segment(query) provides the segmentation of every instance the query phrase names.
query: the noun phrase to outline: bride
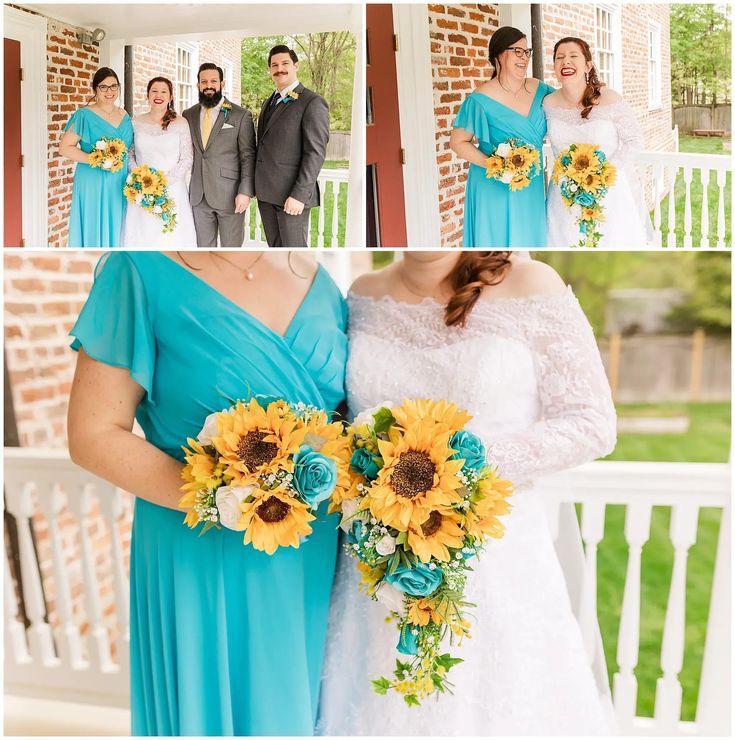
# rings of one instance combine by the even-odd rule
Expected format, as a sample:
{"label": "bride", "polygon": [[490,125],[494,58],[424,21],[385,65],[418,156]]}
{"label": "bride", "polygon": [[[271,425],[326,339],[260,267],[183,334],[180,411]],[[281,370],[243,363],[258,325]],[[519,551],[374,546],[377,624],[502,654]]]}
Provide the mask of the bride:
{"label": "bride", "polygon": [[[488,461],[516,485],[504,539],[490,542],[467,582],[467,600],[475,604],[472,639],[450,651],[465,661],[451,670],[454,694],[428,698],[420,708],[406,706],[399,695],[377,696],[369,680],[392,672],[396,657],[397,629],[385,621],[387,610],[358,591],[359,575],[353,559],[341,551],[332,596],[328,644],[323,675],[318,734],[327,735],[601,735],[613,733],[612,710],[604,661],[598,648],[595,661],[588,658],[568,590],[576,585],[566,583],[545,516],[543,488],[534,483],[538,477],[584,463],[612,451],[615,441],[615,414],[610,391],[592,331],[573,293],[547,265],[507,252],[406,252],[400,262],[356,280],[348,297],[350,351],[347,370],[347,393],[351,415],[383,403],[430,397],[454,402],[474,416],[467,428],[482,438],[489,450]],[[582,549],[572,507],[562,540]]]}
{"label": "bride", "polygon": [[[591,144],[602,151],[617,171],[617,177],[602,200],[604,220],[598,223],[597,230],[602,235],[597,245],[602,248],[644,248],[653,241],[653,233],[642,192],[633,167],[635,153],[644,147],[643,135],[631,107],[614,91],[608,88],[599,80],[588,43],[576,37],[566,37],[556,43],[553,55],[554,69],[561,88],[544,99],[543,108],[546,115],[548,132],[555,160],[570,144]],[[574,210],[577,206],[568,207],[563,201],[559,186],[551,183],[547,200],[547,247],[568,247],[578,245],[581,235]]]}
{"label": "bride", "polygon": [[128,204],[124,225],[123,243],[125,248],[160,248],[167,247],[173,249],[196,247],[196,236],[186,180],[193,164],[193,151],[189,126],[186,120],[176,114],[173,104],[173,87],[171,81],[163,77],[155,77],[148,82],[147,91],[150,108],[148,112],[133,119],[134,143],[129,155],[129,171],[145,164],[164,172],[168,181],[168,192],[175,202],[176,226],[172,232],[162,233],[163,221],[157,216],[133,204]]}

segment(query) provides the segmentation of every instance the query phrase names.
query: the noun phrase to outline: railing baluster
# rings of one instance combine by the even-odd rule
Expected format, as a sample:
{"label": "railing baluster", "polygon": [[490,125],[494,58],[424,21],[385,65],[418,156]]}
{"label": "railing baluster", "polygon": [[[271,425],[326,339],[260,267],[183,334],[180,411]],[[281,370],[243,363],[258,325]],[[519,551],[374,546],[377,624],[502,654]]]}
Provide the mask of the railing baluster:
{"label": "railing baluster", "polygon": [[691,233],[692,227],[692,213],[691,190],[691,185],[693,173],[693,169],[689,166],[682,167],[683,173],[683,178],[685,186],[684,228],[684,234],[683,247],[692,247],[692,237]]}
{"label": "railing baluster", "polygon": [[63,506],[63,497],[56,484],[51,484],[48,491],[39,491],[39,496],[41,508],[48,522],[50,536],[55,582],[56,608],[60,623],[60,638],[58,646],[59,657],[64,665],[74,669],[86,667],[87,662],[83,655],[82,642],[79,627],[74,618],[71,593],[63,544],[58,524],[58,516]]}
{"label": "railing baluster", "polygon": [[717,234],[718,239],[717,244],[718,248],[725,248],[725,235],[726,231],[725,222],[725,189],[727,173],[724,169],[717,169],[718,200],[718,211]]}
{"label": "railing baluster", "polygon": [[701,229],[700,246],[706,248],[710,247],[709,240],[709,222],[708,189],[710,177],[710,170],[703,165],[700,170],[700,179],[702,186],[702,200]]}
{"label": "railing baluster", "polygon": [[[245,211],[244,229],[245,237],[245,244],[251,243],[251,214],[253,206],[249,204]],[[257,211],[257,203],[255,207]]]}
{"label": "railing baluster", "polygon": [[668,172],[670,187],[668,199],[668,224],[667,247],[676,247],[676,218],[675,195],[676,178],[678,171],[678,166],[674,165],[668,167]]}
{"label": "railing baluster", "polygon": [[256,242],[264,243],[265,241],[264,231],[262,228],[262,223],[259,209],[258,209],[256,205],[255,214],[255,225],[254,238]]}
{"label": "railing baluster", "polygon": [[670,538],[674,547],[674,562],[664,627],[661,657],[661,667],[664,675],[657,680],[654,714],[658,730],[664,734],[676,734],[681,712],[682,688],[678,676],[682,668],[685,639],[686,566],[689,549],[696,540],[699,506],[693,503],[682,503],[672,506],[670,528]]}
{"label": "railing baluster", "polygon": [[18,602],[8,560],[8,551],[6,547],[4,558],[4,598],[5,636],[5,661],[13,660],[16,664],[28,664],[32,660],[29,653],[24,624],[20,621]]}
{"label": "railing baluster", "polygon": [[325,216],[327,192],[326,191],[326,181],[319,177],[319,185],[321,196],[321,204],[318,210],[317,235],[317,247],[324,247],[324,238]]}
{"label": "railing baluster", "polygon": [[585,547],[585,570],[582,590],[580,614],[580,625],[587,654],[591,663],[594,659],[597,646],[597,547],[604,534],[605,504],[599,501],[585,502],[582,507],[581,526],[581,532]]}
{"label": "railing baluster", "polygon": [[89,636],[89,649],[90,659],[94,666],[104,672],[114,671],[116,667],[111,658],[109,636],[103,622],[102,612],[100,604],[100,588],[95,566],[94,556],[88,532],[87,519],[92,507],[91,484],[85,484],[81,491],[70,494],[69,499],[70,509],[77,519],[79,527],[85,602],[90,631]]}
{"label": "railing baluster", "polygon": [[339,241],[338,237],[339,233],[339,206],[340,184],[338,181],[332,181],[332,189],[334,200],[334,205],[332,213],[331,236],[330,247],[339,247]]}
{"label": "railing baluster", "polygon": [[9,511],[16,519],[20,560],[20,568],[27,616],[31,623],[27,633],[32,660],[46,666],[56,666],[60,662],[55,651],[51,627],[45,620],[46,608],[43,593],[39,565],[36,555],[30,528],[30,521],[34,512],[32,492],[33,486],[30,482],[20,486],[8,485],[6,489]]}
{"label": "railing baluster", "polygon": [[616,714],[620,731],[627,734],[633,734],[633,721],[636,715],[636,707],[638,686],[634,671],[638,663],[640,634],[641,555],[643,546],[649,538],[652,506],[648,504],[635,502],[627,505],[625,525],[625,537],[628,547],[628,556],[617,648],[617,661],[619,668],[613,679],[613,695]]}
{"label": "railing baluster", "polygon": [[664,167],[657,163],[653,165],[653,182],[654,204],[654,218],[655,246],[662,247],[661,213],[661,201],[662,197],[661,186],[664,176]]}

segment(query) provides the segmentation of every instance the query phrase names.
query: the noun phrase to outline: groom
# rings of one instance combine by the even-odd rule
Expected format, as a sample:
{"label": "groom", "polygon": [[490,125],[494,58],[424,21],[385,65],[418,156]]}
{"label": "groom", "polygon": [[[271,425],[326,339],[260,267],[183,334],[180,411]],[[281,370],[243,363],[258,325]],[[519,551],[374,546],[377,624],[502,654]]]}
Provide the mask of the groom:
{"label": "groom", "polygon": [[212,63],[203,63],[198,72],[199,104],[184,111],[183,115],[189,123],[193,142],[194,158],[189,193],[194,219],[198,247],[216,247],[218,238],[222,247],[241,247],[244,240],[244,215],[254,194],[255,136],[253,121],[250,111],[232,103],[223,96],[223,69]]}
{"label": "groom", "polygon": [[329,133],[329,112],[327,103],[320,95],[304,87],[297,79],[298,58],[295,52],[284,45],[277,45],[270,50],[268,58],[269,73],[277,89],[263,104],[258,121],[257,161],[255,172],[255,191],[268,245],[272,247],[306,247],[310,208],[320,204],[320,194],[317,180],[325,159]]}

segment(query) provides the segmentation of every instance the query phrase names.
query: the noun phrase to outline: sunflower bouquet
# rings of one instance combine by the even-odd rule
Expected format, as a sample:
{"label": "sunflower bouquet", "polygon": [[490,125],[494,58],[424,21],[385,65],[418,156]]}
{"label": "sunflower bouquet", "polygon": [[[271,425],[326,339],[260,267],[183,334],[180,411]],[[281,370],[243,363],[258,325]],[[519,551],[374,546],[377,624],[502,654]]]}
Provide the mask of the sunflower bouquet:
{"label": "sunflower bouquet", "polygon": [[247,402],[238,401],[231,407],[209,415],[196,439],[189,438],[183,449],[186,461],[182,473],[184,494],[178,506],[186,511],[185,523],[192,529],[202,524],[202,534],[213,527],[245,532],[243,542],[271,555],[280,547],[297,547],[312,531],[310,524],[320,503],[330,497],[338,485],[349,486],[348,465],[349,446],[342,422],[330,422],[325,412],[302,403],[291,405],[279,399],[253,397]]}
{"label": "sunflower bouquet", "polygon": [[500,143],[486,161],[486,178],[498,180],[508,185],[510,191],[518,191],[528,186],[531,180],[540,173],[540,153],[535,147],[517,138],[511,138],[506,142]]}
{"label": "sunflower bouquet", "polygon": [[148,212],[158,216],[163,222],[162,233],[172,233],[176,227],[176,219],[175,202],[168,193],[168,180],[163,172],[147,165],[139,165],[128,174],[123,191],[128,202],[138,205]]}
{"label": "sunflower bouquet", "polygon": [[594,248],[598,245],[602,235],[598,228],[605,219],[602,201],[615,181],[617,173],[615,166],[608,161],[605,154],[596,144],[573,144],[560,153],[555,162],[552,177],[553,182],[559,186],[563,202],[570,208],[579,230],[580,240],[577,246]]}
{"label": "sunflower bouquet", "polygon": [[89,166],[111,172],[116,172],[123,168],[126,161],[127,153],[127,148],[122,140],[103,137],[96,141],[92,150],[87,156]]}
{"label": "sunflower bouquet", "polygon": [[409,657],[405,661],[397,660],[393,676],[372,681],[375,691],[385,695],[390,689],[400,693],[408,705],[417,705],[429,694],[451,690],[446,673],[460,661],[442,648],[447,636],[450,642],[470,635],[465,587],[471,569],[471,559],[482,550],[488,537],[501,538],[505,529],[498,517],[509,512],[512,486],[487,465],[485,447],[480,439],[463,428],[472,417],[448,401],[408,400],[401,406],[386,405],[360,414],[350,427],[350,486],[334,492],[330,510],[342,513],[341,527],[347,534],[346,551],[357,559],[362,578],[361,590],[390,609],[399,631],[398,652]]}

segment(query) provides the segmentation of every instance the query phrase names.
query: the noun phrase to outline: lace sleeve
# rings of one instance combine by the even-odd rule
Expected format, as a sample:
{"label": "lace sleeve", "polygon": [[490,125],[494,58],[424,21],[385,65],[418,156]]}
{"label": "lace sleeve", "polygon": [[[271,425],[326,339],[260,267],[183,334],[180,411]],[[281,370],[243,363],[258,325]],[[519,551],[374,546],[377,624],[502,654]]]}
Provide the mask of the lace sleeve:
{"label": "lace sleeve", "polygon": [[132,172],[137,166],[135,155],[135,146],[134,139],[128,151],[127,162],[128,172]]}
{"label": "lace sleeve", "polygon": [[526,431],[489,441],[489,462],[499,467],[500,473],[518,485],[539,476],[570,468],[608,454],[614,449],[616,438],[616,415],[603,365],[591,328],[576,298],[570,291],[555,303],[554,312],[540,304],[529,322],[527,338],[534,354],[541,410],[540,419]]}
{"label": "lace sleeve", "polygon": [[642,150],[645,145],[644,135],[632,108],[625,100],[621,100],[608,106],[610,118],[615,125],[620,144],[613,157],[616,161],[627,163],[632,161],[636,153]]}
{"label": "lace sleeve", "polygon": [[179,138],[179,157],[177,162],[174,166],[167,174],[170,180],[185,180],[188,173],[191,171],[193,162],[193,149],[190,131],[188,123],[182,118],[183,124],[178,121],[174,124]]}

